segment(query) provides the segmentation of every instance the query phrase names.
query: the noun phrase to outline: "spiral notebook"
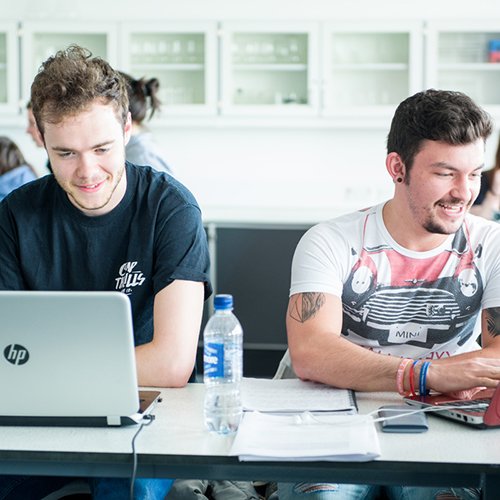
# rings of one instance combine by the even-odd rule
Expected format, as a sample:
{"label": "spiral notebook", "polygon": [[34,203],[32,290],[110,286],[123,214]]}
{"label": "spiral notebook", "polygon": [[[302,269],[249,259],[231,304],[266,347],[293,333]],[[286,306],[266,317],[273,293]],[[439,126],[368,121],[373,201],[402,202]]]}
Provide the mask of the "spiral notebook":
{"label": "spiral notebook", "polygon": [[315,412],[340,412],[350,414],[358,413],[354,390],[341,389],[324,384],[296,379],[267,379],[243,378],[241,385],[243,410],[250,411],[269,412],[278,413],[310,411]]}

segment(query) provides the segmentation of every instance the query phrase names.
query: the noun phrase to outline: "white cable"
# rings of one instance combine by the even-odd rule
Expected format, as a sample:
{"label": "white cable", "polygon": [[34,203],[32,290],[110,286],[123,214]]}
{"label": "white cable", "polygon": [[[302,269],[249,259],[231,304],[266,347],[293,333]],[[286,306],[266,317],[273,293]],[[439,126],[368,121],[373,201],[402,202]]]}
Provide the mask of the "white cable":
{"label": "white cable", "polygon": [[[489,405],[486,403],[477,403],[466,406],[448,405],[425,407],[427,408],[420,408],[410,411],[406,411],[402,412],[401,409],[391,408],[384,408],[385,411],[391,411],[398,412],[398,414],[392,416],[375,418],[372,422],[381,422],[400,418],[419,413],[424,413],[437,412],[445,410],[456,410],[457,408],[461,410],[484,408],[486,409]],[[362,424],[366,423],[366,418],[379,412],[380,408],[367,414],[361,415],[357,415],[357,418],[343,422],[339,422],[335,423],[331,422],[327,422],[317,419],[315,415],[308,411],[300,415],[293,415],[293,423],[297,425],[304,424],[306,425],[314,422],[323,425],[334,425],[334,426]],[[408,405],[408,409],[412,408]]]}
{"label": "white cable", "polygon": [[[134,486],[135,479],[137,470],[137,456],[135,448],[135,441],[137,437],[141,431],[143,427],[150,425],[154,421],[154,416],[150,415],[145,415],[142,420],[139,428],[133,438],[131,444],[132,444],[133,466],[130,489],[130,500],[134,500],[133,494]],[[146,422],[147,419],[147,424]]]}

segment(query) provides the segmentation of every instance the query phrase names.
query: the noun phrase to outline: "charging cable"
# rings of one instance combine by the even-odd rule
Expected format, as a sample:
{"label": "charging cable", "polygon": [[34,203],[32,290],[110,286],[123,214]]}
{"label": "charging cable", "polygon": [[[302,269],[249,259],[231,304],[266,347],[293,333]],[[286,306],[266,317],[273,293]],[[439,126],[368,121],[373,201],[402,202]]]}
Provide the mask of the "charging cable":
{"label": "charging cable", "polygon": [[133,492],[134,490],[134,483],[136,478],[137,468],[137,455],[135,447],[135,441],[137,437],[143,428],[143,427],[148,426],[152,423],[155,417],[154,415],[144,415],[139,428],[135,434],[132,440],[131,445],[132,443],[133,466],[130,489],[130,500],[134,500]]}
{"label": "charging cable", "polygon": [[[366,417],[379,413],[379,408],[367,414],[361,415],[357,415],[358,418],[354,418],[343,422],[327,422],[320,420],[309,411],[304,412],[301,414],[293,415],[292,420],[293,424],[298,425],[307,425],[315,423],[326,425],[332,425],[336,426],[362,424],[366,423]],[[458,407],[450,404],[437,407],[431,407],[421,408],[406,412],[407,411],[401,413],[401,409],[395,409],[385,408],[384,410],[389,412],[391,411],[398,412],[398,414],[391,416],[375,418],[372,422],[381,422],[404,417],[415,414],[422,413],[437,412],[445,410],[453,410]],[[475,409],[484,407],[486,409],[489,405],[486,403],[478,403],[468,406],[460,406],[460,410]]]}

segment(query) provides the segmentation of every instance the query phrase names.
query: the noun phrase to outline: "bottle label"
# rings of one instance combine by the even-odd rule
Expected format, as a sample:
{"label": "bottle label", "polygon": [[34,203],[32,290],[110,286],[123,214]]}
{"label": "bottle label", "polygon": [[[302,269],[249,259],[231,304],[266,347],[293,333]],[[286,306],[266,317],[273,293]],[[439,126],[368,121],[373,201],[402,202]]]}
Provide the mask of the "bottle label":
{"label": "bottle label", "polygon": [[211,378],[223,378],[224,374],[224,345],[220,343],[204,343],[204,375]]}

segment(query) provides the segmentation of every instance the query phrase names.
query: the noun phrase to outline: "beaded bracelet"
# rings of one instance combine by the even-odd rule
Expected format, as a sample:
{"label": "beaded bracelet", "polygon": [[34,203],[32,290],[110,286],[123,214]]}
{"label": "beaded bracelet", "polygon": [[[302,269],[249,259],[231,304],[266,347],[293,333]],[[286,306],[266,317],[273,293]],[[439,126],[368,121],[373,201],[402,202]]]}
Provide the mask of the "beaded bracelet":
{"label": "beaded bracelet", "polygon": [[421,364],[421,360],[416,360],[412,365],[410,371],[410,386],[411,394],[416,397],[416,393],[414,383],[414,369],[420,362]]}
{"label": "beaded bracelet", "polygon": [[404,376],[405,370],[409,363],[413,361],[413,360],[409,358],[404,358],[401,362],[398,368],[397,373],[397,381],[396,379],[398,393],[402,396],[408,396],[410,393],[410,391],[404,391]]}
{"label": "beaded bracelet", "polygon": [[427,371],[431,363],[426,361],[427,362],[423,362],[420,374],[419,387],[419,392],[421,396],[423,395],[427,395],[431,392],[426,388],[426,383]]}

